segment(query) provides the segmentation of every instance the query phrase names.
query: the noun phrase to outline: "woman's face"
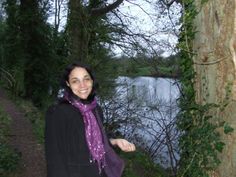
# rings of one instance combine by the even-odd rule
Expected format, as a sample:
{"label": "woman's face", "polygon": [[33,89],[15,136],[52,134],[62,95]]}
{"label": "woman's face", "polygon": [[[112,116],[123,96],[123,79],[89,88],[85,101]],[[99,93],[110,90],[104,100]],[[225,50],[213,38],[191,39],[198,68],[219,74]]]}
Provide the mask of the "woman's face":
{"label": "woman's face", "polygon": [[92,90],[93,85],[93,81],[91,77],[87,71],[87,70],[81,67],[75,67],[71,72],[69,75],[69,78],[67,82],[67,85],[71,88],[72,92],[80,98],[83,99],[87,99],[90,94]]}

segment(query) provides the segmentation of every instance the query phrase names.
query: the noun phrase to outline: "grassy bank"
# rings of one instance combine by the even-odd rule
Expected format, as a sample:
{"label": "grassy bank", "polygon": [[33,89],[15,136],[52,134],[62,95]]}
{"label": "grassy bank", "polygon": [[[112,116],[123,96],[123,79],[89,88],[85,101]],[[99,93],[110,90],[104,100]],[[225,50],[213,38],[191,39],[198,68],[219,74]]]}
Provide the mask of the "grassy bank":
{"label": "grassy bank", "polygon": [[1,107],[0,108],[0,176],[5,177],[11,177],[16,176],[17,170],[18,170],[18,166],[20,159],[20,154],[13,149],[13,148],[8,145],[8,138],[10,135],[10,128],[11,118],[5,113]]}

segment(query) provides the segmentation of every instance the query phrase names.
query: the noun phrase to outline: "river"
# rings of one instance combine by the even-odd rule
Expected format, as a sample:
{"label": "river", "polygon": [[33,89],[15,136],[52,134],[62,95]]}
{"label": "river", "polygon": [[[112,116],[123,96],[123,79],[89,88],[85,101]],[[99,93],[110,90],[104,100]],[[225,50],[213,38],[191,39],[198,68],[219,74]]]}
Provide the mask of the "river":
{"label": "river", "polygon": [[108,119],[108,123],[115,122],[119,124],[118,129],[126,138],[133,142],[138,146],[146,150],[150,155],[154,161],[160,164],[164,167],[171,167],[175,166],[179,158],[177,142],[179,134],[176,128],[176,116],[179,110],[177,104],[177,100],[179,96],[179,91],[176,80],[165,78],[141,77],[132,78],[128,77],[118,77],[116,80],[116,86],[112,98],[110,98],[103,107],[105,107],[105,117]]}

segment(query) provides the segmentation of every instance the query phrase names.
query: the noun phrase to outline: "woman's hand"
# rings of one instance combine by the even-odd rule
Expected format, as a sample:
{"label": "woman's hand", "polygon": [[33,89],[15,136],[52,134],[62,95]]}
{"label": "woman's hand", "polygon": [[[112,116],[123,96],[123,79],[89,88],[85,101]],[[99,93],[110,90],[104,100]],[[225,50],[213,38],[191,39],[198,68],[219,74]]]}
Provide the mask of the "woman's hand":
{"label": "woman's hand", "polygon": [[118,146],[122,151],[127,152],[131,152],[136,150],[134,149],[136,149],[134,144],[129,142],[130,141],[128,141],[124,139],[110,139],[111,144],[114,146]]}

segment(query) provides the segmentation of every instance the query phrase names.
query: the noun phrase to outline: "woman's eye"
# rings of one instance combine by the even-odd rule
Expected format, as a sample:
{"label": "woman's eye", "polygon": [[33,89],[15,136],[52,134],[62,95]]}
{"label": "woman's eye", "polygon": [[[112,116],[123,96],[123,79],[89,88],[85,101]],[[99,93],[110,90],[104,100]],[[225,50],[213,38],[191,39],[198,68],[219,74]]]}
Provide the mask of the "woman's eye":
{"label": "woman's eye", "polygon": [[79,82],[77,80],[73,80],[72,83],[73,84],[75,84]]}

